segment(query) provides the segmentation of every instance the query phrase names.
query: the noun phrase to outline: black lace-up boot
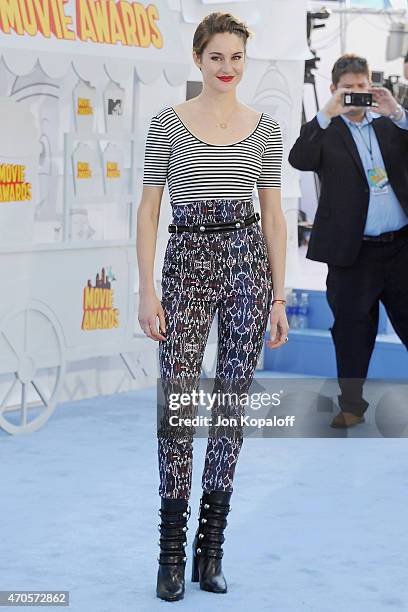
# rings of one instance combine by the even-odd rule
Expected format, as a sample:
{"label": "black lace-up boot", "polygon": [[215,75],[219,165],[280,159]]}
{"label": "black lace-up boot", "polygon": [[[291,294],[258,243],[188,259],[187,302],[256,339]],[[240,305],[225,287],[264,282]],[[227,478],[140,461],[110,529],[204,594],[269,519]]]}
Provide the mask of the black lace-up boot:
{"label": "black lace-up boot", "polygon": [[193,544],[193,559],[192,582],[200,582],[200,589],[217,593],[227,593],[227,584],[222,571],[222,558],[223,554],[222,545],[225,540],[223,531],[227,525],[226,518],[230,510],[229,502],[232,492],[214,491],[209,493],[203,492],[200,503],[199,526]]}
{"label": "black lace-up boot", "polygon": [[159,566],[157,580],[157,587],[156,591],[157,597],[169,601],[175,601],[184,598],[185,580],[184,576],[186,560],[185,552],[186,534],[188,529],[187,522],[191,513],[187,500],[181,499],[171,499],[161,498],[161,508],[158,512],[161,517],[161,523],[158,527],[161,534],[159,543],[160,547]]}

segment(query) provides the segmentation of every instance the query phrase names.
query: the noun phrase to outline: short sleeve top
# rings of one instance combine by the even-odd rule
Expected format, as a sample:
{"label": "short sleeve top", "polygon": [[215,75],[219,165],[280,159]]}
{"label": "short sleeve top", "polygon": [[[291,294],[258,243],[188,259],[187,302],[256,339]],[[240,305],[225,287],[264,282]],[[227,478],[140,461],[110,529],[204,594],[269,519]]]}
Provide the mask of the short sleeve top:
{"label": "short sleeve top", "polygon": [[251,199],[255,183],[258,188],[280,188],[283,151],[282,135],[279,124],[267,113],[262,113],[256,127],[250,135],[240,141],[229,144],[212,144],[204,142],[190,132],[172,107],[165,107],[151,119],[146,141],[143,178],[143,184],[164,186],[168,180],[170,198],[173,203],[184,203],[196,200],[213,199]]}

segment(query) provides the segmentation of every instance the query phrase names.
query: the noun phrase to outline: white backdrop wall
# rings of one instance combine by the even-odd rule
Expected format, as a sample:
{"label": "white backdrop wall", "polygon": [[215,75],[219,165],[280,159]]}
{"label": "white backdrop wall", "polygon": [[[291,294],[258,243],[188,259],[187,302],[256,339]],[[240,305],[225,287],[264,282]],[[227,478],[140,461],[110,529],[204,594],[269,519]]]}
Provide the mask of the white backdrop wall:
{"label": "white backdrop wall", "polygon": [[[178,46],[177,64],[166,68],[133,60],[130,71],[125,65],[111,64],[110,70],[126,93],[124,129],[131,131],[134,117],[134,129],[138,136],[136,147],[136,184],[138,201],[142,190],[143,156],[146,133],[152,115],[165,106],[185,100],[186,80],[200,80],[201,74],[194,66],[191,55],[192,36],[198,23],[206,13],[216,10],[229,10],[246,20],[256,36],[248,45],[248,61],[246,75],[239,88],[239,96],[242,101],[275,117],[282,126],[286,155],[300,128],[304,58],[309,56],[305,34],[306,0],[258,0],[214,2],[207,0],[167,0],[171,11],[166,17],[167,28],[174,21],[174,35],[184,43]],[[8,96],[31,110],[41,137],[42,151],[40,158],[40,201],[35,211],[34,242],[49,243],[61,240],[63,168],[63,133],[75,129],[72,99],[72,91],[80,81],[87,80],[96,90],[95,116],[97,132],[105,132],[103,107],[101,93],[110,81],[108,68],[104,70],[102,57],[97,63],[97,69],[93,70],[92,58],[72,58],[56,55],[52,60],[46,55],[43,60],[44,69],[34,61],[35,52],[28,57],[18,51],[18,35],[13,38],[14,51],[4,50],[5,62],[0,62],[0,95]],[[157,375],[157,343],[143,337],[137,321],[137,300],[133,328],[140,333],[138,351],[130,356],[137,375],[136,380],[132,380],[120,360],[115,357],[74,361],[68,364],[66,377],[60,399],[77,399],[151,384]],[[289,232],[288,273],[295,269],[297,258],[296,206],[300,194],[297,174],[285,162],[283,193],[283,207],[287,215]],[[171,208],[166,188],[162,205],[155,264],[155,277],[158,294],[164,250],[168,237],[167,226],[171,219]],[[212,334],[204,364],[214,368],[215,347]],[[0,36],[0,45],[9,41]],[[135,274],[135,292],[139,289]],[[132,73],[135,64],[136,80]]]}
{"label": "white backdrop wall", "polygon": [[[40,135],[41,151],[39,162],[39,199],[35,209],[34,242],[54,242],[61,239],[63,167],[63,133],[75,129],[71,92],[80,81],[87,80],[97,91],[95,109],[96,131],[105,131],[101,93],[110,81],[109,74],[115,75],[127,94],[123,123],[125,130],[135,130],[138,136],[136,148],[136,186],[139,200],[142,189],[143,157],[146,133],[151,116],[166,105],[174,105],[186,99],[186,80],[200,81],[202,75],[194,66],[191,55],[192,38],[198,23],[206,13],[217,10],[229,10],[245,20],[256,35],[249,42],[246,74],[239,88],[239,98],[246,104],[269,113],[281,123],[284,139],[285,159],[300,130],[304,60],[310,56],[306,42],[306,7],[320,8],[320,3],[292,0],[160,0],[168,29],[178,41],[176,52],[172,41],[172,65],[156,64],[133,59],[129,66],[101,59],[95,64],[92,58],[58,55],[50,57],[37,50],[43,67],[35,61],[36,53],[23,54],[19,46],[21,37],[13,35],[12,52],[4,49],[4,61],[0,61],[0,96],[7,96],[30,109]],[[140,376],[133,382],[116,359],[98,360],[98,370],[103,371],[104,389],[98,382],[94,362],[71,363],[68,369],[72,376],[67,378],[63,398],[82,397],[150,383],[156,372],[156,354],[157,344],[140,336],[140,353],[133,356]],[[344,50],[356,52],[367,56],[373,68],[400,75],[403,61],[386,62],[385,53],[389,24],[396,16],[353,14],[345,18]],[[333,14],[324,28],[313,33],[312,43],[321,58],[316,76],[318,94],[321,105],[328,99],[331,67],[341,52],[340,15]],[[287,286],[292,284],[298,273],[297,222],[298,199],[301,193],[298,174],[284,161],[283,206],[288,224]],[[155,277],[158,294],[165,246],[168,238],[167,226],[171,219],[171,211],[167,188],[162,204],[155,264]],[[313,191],[306,184],[308,178],[305,174],[303,206],[313,217],[315,205]],[[306,110],[310,118],[315,112],[311,89],[308,85],[304,93]],[[10,42],[10,36],[0,38],[0,46]],[[135,330],[140,332],[135,310]],[[135,291],[138,291],[138,278],[135,274]],[[137,73],[134,80],[133,65]],[[124,164],[129,168],[129,158]]]}

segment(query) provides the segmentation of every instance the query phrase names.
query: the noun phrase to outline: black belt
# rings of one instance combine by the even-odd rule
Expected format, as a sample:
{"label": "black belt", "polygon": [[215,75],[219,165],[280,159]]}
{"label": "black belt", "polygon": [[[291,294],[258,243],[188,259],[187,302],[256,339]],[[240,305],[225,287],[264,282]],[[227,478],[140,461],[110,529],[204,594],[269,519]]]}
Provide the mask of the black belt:
{"label": "black belt", "polygon": [[376,236],[363,236],[363,241],[384,242],[389,242],[400,236],[408,235],[408,224],[397,230],[393,231],[385,232]]}
{"label": "black belt", "polygon": [[170,224],[167,230],[171,233],[176,233],[188,231],[190,232],[207,233],[229,231],[239,229],[248,226],[252,224],[260,219],[260,214],[256,212],[244,219],[236,219],[232,221],[223,223],[192,224],[188,225],[180,225]]}

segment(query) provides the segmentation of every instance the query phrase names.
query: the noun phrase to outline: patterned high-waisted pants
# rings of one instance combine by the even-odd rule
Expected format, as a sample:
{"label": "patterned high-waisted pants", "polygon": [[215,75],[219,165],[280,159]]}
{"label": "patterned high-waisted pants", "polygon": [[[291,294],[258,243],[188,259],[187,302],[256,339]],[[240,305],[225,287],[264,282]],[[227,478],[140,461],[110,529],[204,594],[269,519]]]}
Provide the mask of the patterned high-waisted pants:
{"label": "patterned high-waisted pants", "polygon": [[[165,315],[167,340],[159,341],[159,355],[161,382],[163,386],[176,382],[184,392],[198,389],[203,356],[213,317],[218,310],[218,347],[215,385],[225,393],[230,391],[246,393],[251,385],[255,368],[262,348],[272,300],[272,281],[266,244],[260,225],[257,221],[248,227],[224,232],[203,234],[187,232],[171,234],[167,245],[162,273],[162,304]],[[171,436],[160,418],[158,428],[159,493],[161,497],[189,499],[191,488],[193,435]],[[218,490],[231,491],[235,468],[242,442],[242,431],[238,428],[233,434],[221,434],[210,426],[201,488],[206,491]],[[254,212],[252,200],[197,200],[184,204],[172,204],[173,224],[185,224],[228,221],[248,216]],[[228,416],[242,414],[242,402],[238,402],[234,410],[229,406]],[[224,414],[223,406],[215,405],[212,412],[213,420]],[[163,422],[168,422],[169,411],[165,401]]]}

